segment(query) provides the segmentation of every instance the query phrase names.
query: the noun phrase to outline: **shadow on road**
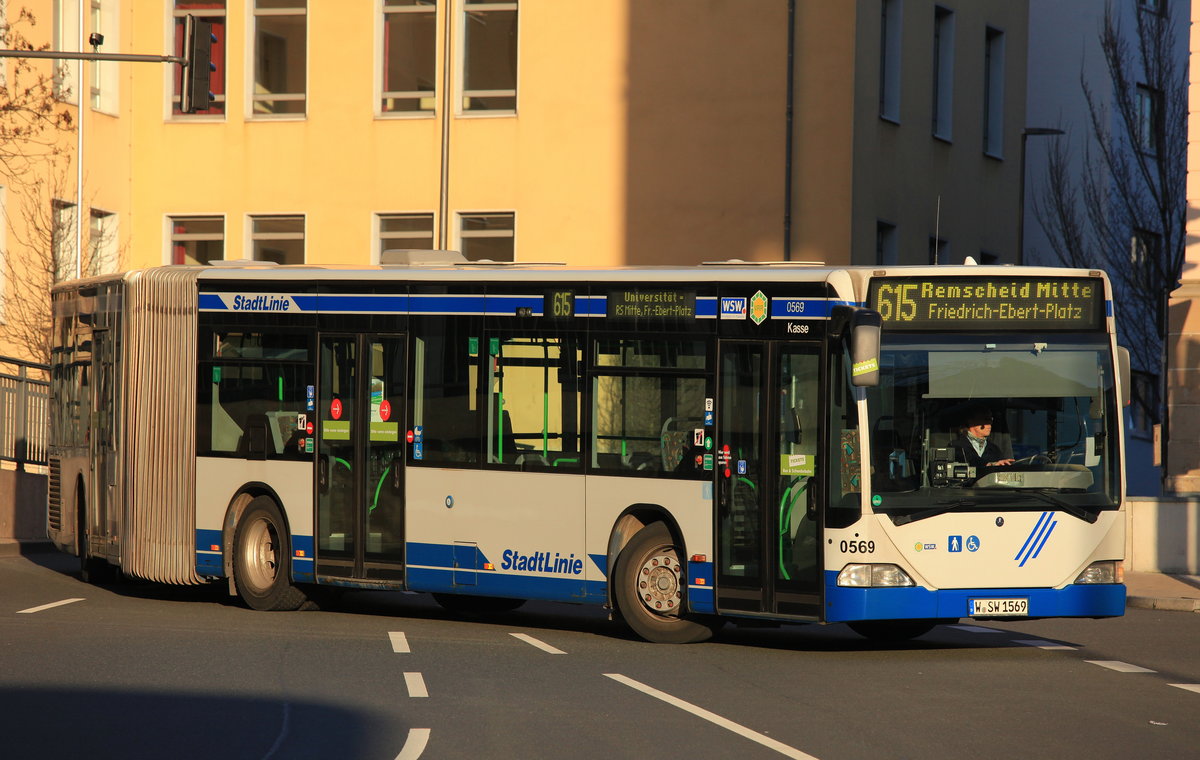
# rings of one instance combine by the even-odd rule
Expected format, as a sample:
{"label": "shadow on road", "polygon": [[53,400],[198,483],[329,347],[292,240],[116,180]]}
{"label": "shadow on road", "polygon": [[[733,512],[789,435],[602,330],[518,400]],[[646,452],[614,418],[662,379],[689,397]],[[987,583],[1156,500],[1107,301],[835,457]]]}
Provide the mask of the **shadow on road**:
{"label": "shadow on road", "polygon": [[85,757],[93,759],[182,758],[337,758],[349,760],[394,756],[403,745],[405,727],[397,727],[394,718],[359,713],[325,704],[183,693],[65,688],[0,688],[0,713],[4,730],[4,756],[14,758],[57,757]]}

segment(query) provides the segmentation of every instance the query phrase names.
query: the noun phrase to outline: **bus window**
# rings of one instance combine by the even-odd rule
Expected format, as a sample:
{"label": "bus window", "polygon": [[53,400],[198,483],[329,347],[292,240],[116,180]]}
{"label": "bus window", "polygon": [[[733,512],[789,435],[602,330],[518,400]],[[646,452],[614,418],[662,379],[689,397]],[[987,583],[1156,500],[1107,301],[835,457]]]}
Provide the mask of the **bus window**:
{"label": "bus window", "polygon": [[198,380],[197,427],[197,454],[203,456],[228,456],[303,459],[312,455],[304,450],[303,433],[299,429],[300,416],[305,414],[306,386],[311,384],[311,364],[255,363],[202,363]]}
{"label": "bus window", "polygon": [[421,430],[423,446],[411,449],[413,461],[461,465],[477,465],[480,460],[480,428],[477,404],[480,354],[490,352],[490,346],[481,342],[481,333],[473,330],[473,321],[467,319],[443,318],[434,320],[413,320],[414,334],[412,364],[414,376],[412,426]]}
{"label": "bus window", "polygon": [[858,430],[858,410],[856,402],[856,389],[851,385],[849,357],[843,352],[832,352],[831,356],[829,420],[830,430],[829,442],[830,452],[828,474],[830,484],[826,527],[846,527],[854,523],[861,516],[861,449]]}
{"label": "bus window", "polygon": [[706,392],[707,347],[704,341],[603,339],[597,342],[592,381],[592,436],[591,465],[593,469],[618,474],[644,474],[665,473],[699,479],[712,474],[704,471],[702,463],[697,464],[691,437],[694,430],[703,428]]}
{"label": "bus window", "polygon": [[489,463],[517,464],[524,469],[578,469],[581,465],[579,450],[579,386],[578,369],[581,364],[581,352],[575,340],[561,338],[509,337],[496,339],[496,353],[488,358],[490,368],[486,442]]}

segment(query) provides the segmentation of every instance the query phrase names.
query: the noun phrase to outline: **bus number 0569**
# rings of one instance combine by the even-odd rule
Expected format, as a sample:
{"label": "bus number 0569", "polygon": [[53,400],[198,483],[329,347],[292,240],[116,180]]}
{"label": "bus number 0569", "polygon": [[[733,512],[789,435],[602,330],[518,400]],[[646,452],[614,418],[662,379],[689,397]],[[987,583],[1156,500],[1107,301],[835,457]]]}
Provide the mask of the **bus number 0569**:
{"label": "bus number 0569", "polygon": [[839,548],[842,553],[859,554],[870,554],[875,552],[875,542],[862,540],[856,541],[850,541],[844,540],[839,543]]}

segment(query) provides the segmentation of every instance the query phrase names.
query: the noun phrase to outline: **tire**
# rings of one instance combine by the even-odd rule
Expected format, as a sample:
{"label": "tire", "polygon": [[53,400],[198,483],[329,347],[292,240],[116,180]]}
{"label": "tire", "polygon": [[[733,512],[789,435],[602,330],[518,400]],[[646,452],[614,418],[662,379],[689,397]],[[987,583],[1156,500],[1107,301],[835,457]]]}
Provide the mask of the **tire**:
{"label": "tire", "polygon": [[262,611],[296,610],[305,607],[307,596],[290,582],[290,541],[284,521],[273,499],[267,496],[260,496],[252,500],[240,519],[235,533],[233,567],[238,594],[250,608]]}
{"label": "tire", "polygon": [[438,604],[448,611],[466,617],[487,617],[506,613],[516,609],[523,605],[526,600],[510,598],[437,593],[432,596]]}
{"label": "tire", "polygon": [[116,583],[119,579],[119,570],[104,559],[90,556],[87,535],[86,501],[81,484],[77,491],[77,532],[76,543],[80,562],[79,575],[82,581],[91,585],[104,585]]}
{"label": "tire", "polygon": [[628,626],[639,636],[650,642],[683,644],[704,641],[712,636],[719,622],[702,617],[686,615],[684,611],[686,583],[679,551],[667,526],[660,521],[643,527],[618,554],[611,581],[614,585],[612,591],[618,610]]}
{"label": "tire", "polygon": [[936,626],[945,622],[958,622],[956,621],[928,620],[882,620],[878,621],[854,621],[847,624],[854,632],[865,638],[879,642],[901,642],[922,636],[930,632]]}

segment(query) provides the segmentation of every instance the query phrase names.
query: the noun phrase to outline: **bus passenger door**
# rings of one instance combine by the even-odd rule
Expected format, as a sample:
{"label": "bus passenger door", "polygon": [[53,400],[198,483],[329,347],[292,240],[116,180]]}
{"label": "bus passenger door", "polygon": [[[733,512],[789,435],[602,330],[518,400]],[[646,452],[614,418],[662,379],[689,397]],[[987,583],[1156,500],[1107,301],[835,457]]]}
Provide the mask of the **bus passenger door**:
{"label": "bus passenger door", "polygon": [[720,347],[716,455],[717,485],[717,606],[719,611],[815,618],[820,614],[820,553],[816,485],[819,420],[819,346],[776,342],[723,341]]}
{"label": "bus passenger door", "polygon": [[319,424],[317,474],[317,572],[319,576],[400,581],[403,577],[404,545],[404,486],[402,420],[405,408],[404,337],[393,335],[321,335],[320,386],[315,413]]}

